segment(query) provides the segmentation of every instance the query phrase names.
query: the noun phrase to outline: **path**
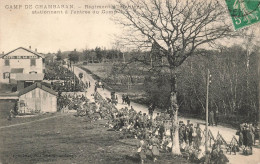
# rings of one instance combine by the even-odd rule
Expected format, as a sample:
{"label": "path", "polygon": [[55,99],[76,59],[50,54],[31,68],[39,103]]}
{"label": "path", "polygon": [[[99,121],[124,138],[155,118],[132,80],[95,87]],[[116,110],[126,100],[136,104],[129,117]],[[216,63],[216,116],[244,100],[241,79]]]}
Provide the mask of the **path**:
{"label": "path", "polygon": [[[260,164],[260,149],[258,148],[253,148],[254,154],[249,156],[245,156],[240,154],[234,155],[227,155],[227,156],[232,164],[242,163],[251,164]],[[232,139],[234,135],[238,140],[238,136],[235,135],[236,131],[236,129],[229,128],[222,126],[209,126],[209,128],[213,134],[215,138],[219,132],[229,144]],[[75,66],[74,70],[76,75],[77,75],[78,77],[79,73],[83,73],[83,79],[82,79],[84,82],[89,81],[91,82],[91,86],[88,90],[87,93],[87,97],[92,99],[93,102],[93,96],[90,95],[94,93],[94,85],[96,81],[89,74],[83,70]],[[148,107],[137,103],[131,102],[131,106],[138,112],[140,111],[143,112],[148,113]],[[190,120],[194,125],[198,123],[205,124],[205,122],[201,120],[192,118],[188,118],[180,117],[177,119],[181,120],[186,123],[187,120]],[[110,91],[106,89],[98,88],[98,90],[97,90],[103,98],[110,98]],[[126,107],[127,105],[122,104],[122,93],[116,93],[118,97],[119,102],[116,107],[119,109]],[[204,129],[206,125],[201,125],[201,128]]]}

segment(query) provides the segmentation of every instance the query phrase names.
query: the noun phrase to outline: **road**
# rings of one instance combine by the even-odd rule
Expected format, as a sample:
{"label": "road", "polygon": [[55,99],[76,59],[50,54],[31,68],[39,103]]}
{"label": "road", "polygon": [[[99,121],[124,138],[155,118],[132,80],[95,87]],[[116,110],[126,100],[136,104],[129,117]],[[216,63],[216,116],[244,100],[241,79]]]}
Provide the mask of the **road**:
{"label": "road", "polygon": [[[253,151],[253,155],[247,156],[241,155],[243,154],[231,155],[227,154],[227,156],[230,161],[230,163],[235,164],[239,163],[244,164],[242,163],[249,164],[260,164],[260,149],[258,148],[254,148]],[[236,131],[236,129],[229,128],[222,126],[218,125],[220,126],[208,126],[211,131],[214,137],[216,138],[217,134],[220,133],[227,142],[227,143],[231,143],[230,142],[234,136],[238,139],[238,136],[235,135]],[[83,73],[83,82],[89,82],[90,80],[91,85],[86,94],[87,98],[91,99],[91,101],[95,101],[94,100],[93,96],[91,96],[94,92],[94,85],[96,81],[89,74],[83,70],[75,66],[74,71],[77,77],[79,73]],[[146,106],[136,103],[131,102],[131,106],[138,112],[140,111],[144,113],[148,113],[148,109],[147,106]],[[178,119],[184,121],[182,122],[187,122],[187,120],[190,120],[194,125],[198,123],[205,124],[205,122],[204,121],[192,118],[187,118],[179,117]],[[98,88],[98,90],[97,90],[103,98],[110,98],[110,91],[106,89]],[[123,93],[117,93],[118,98],[119,102],[116,107],[119,109],[123,108],[128,106],[121,103]],[[203,125],[201,125],[201,128],[203,129],[206,127]],[[201,148],[204,149],[204,146]]]}

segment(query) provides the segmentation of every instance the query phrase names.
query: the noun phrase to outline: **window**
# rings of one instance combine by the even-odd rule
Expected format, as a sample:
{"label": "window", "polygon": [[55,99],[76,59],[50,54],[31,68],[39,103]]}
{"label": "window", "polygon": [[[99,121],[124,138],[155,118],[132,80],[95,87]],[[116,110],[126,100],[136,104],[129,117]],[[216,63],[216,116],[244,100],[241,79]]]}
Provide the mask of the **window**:
{"label": "window", "polygon": [[9,79],[10,77],[10,73],[9,72],[5,72],[4,74],[3,72],[3,79]]}
{"label": "window", "polygon": [[37,72],[36,71],[33,71],[29,72],[29,74],[37,74]]}
{"label": "window", "polygon": [[36,59],[31,59],[31,66],[36,66]]}
{"label": "window", "polygon": [[5,66],[10,66],[10,62],[9,59],[5,59]]}
{"label": "window", "polygon": [[[24,100],[20,100],[20,107],[24,107],[25,105],[25,104]],[[26,94],[25,93],[25,95],[26,95]]]}

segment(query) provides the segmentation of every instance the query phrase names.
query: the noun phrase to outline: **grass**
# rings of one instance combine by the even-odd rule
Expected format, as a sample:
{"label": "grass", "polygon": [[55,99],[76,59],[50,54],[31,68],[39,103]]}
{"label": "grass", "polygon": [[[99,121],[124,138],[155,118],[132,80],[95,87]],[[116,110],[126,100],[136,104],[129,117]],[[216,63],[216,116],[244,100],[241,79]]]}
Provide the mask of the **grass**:
{"label": "grass", "polygon": [[113,66],[113,64],[107,63],[93,63],[95,64],[90,63],[87,65],[82,66],[95,74],[99,77],[103,78],[107,77],[110,73]]}
{"label": "grass", "polygon": [[15,102],[14,100],[0,100],[0,119],[6,119],[8,116],[11,109],[14,108]]}
{"label": "grass", "polygon": [[106,83],[104,80],[110,73],[110,72],[112,68],[112,64],[106,64],[104,67],[102,64],[98,64],[94,63],[96,64],[83,65],[85,66],[78,66],[92,76],[93,78],[94,79],[98,81],[99,80],[103,80],[103,83],[104,83],[106,88],[111,91],[120,92],[126,92],[133,97],[136,97],[136,95],[144,94],[143,87],[144,86],[139,84],[133,85],[131,85],[131,89],[129,90],[128,91],[128,86],[123,84],[118,84]]}
{"label": "grass", "polygon": [[[135,155],[138,141],[135,139],[123,139],[120,132],[111,131],[104,127],[106,120],[99,120],[92,124],[86,122],[84,117],[76,117],[72,115],[65,115],[62,117],[53,118],[46,120],[20,126],[3,129],[0,130],[0,162],[5,163],[23,163],[27,164],[36,163],[85,163],[101,163],[99,164],[125,163],[130,164],[138,162],[138,158]],[[181,157],[172,156],[168,153],[162,153],[157,163],[183,163],[190,163],[187,161]],[[151,159],[148,157],[147,163],[152,163]]]}
{"label": "grass", "polygon": [[38,119],[46,118],[52,116],[59,115],[59,113],[47,113],[35,115],[31,115],[30,117],[16,117],[15,119],[9,120],[8,119],[9,114],[11,109],[14,108],[15,102],[15,100],[0,100],[0,126],[5,126],[17,124],[24,123],[31,121],[40,120]]}
{"label": "grass", "polygon": [[5,92],[9,93],[7,92],[12,92],[12,90],[15,86],[16,88],[16,84],[10,84],[0,83],[0,89],[1,93],[7,93]]}

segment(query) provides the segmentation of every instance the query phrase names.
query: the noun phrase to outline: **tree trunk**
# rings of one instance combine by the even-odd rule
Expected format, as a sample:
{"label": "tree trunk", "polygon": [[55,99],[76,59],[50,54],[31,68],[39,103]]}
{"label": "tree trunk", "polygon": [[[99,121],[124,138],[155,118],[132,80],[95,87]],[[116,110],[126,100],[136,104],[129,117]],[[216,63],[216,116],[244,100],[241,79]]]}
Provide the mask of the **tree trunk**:
{"label": "tree trunk", "polygon": [[173,129],[174,129],[172,133],[173,133],[172,138],[172,144],[173,142],[172,149],[172,154],[179,155],[181,155],[180,149],[179,138],[179,128],[177,114],[178,116],[178,110],[176,110],[174,117],[173,119],[172,117],[172,123]]}
{"label": "tree trunk", "polygon": [[176,74],[175,70],[171,69],[171,94],[170,101],[171,105],[170,107],[171,113],[174,115],[171,115],[172,123],[172,129],[173,127],[172,134],[172,144],[173,142],[172,149],[172,154],[179,155],[181,154],[180,150],[179,137],[179,133],[178,116],[178,111],[179,107],[177,101],[177,92],[176,88],[177,88]]}

